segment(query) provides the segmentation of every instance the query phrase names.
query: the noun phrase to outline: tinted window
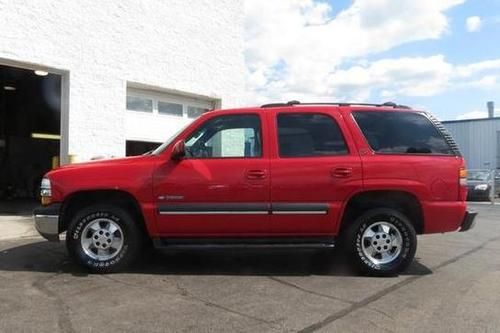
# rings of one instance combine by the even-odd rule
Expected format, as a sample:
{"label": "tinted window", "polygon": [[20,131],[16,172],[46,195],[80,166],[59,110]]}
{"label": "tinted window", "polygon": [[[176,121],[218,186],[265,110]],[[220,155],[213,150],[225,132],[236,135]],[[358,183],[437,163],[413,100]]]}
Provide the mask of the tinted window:
{"label": "tinted window", "polygon": [[281,157],[296,157],[319,156],[346,154],[348,151],[342,134],[337,124],[331,117],[321,114],[278,114],[278,127],[279,153]]}
{"label": "tinted window", "polygon": [[186,139],[186,158],[213,158],[236,157],[260,157],[262,152],[261,129],[260,120],[257,115],[232,115],[230,116],[220,116],[207,121],[203,124],[191,135]]}
{"label": "tinted window", "polygon": [[421,114],[413,112],[376,112],[367,111],[363,112],[354,112],[353,114],[360,128],[371,147],[374,151],[382,153],[408,154],[415,153],[420,154],[424,153],[445,154],[452,154],[452,151],[440,132],[436,128],[427,117]]}

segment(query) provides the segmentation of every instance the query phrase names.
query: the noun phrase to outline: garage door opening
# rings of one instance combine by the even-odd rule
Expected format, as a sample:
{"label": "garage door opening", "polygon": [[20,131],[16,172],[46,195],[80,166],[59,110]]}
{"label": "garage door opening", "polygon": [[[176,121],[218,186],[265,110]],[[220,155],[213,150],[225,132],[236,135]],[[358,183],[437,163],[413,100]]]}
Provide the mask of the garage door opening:
{"label": "garage door opening", "polygon": [[135,156],[142,155],[153,150],[157,148],[162,144],[160,143],[152,142],[127,140],[126,143],[126,156]]}
{"label": "garage door opening", "polygon": [[41,179],[46,172],[59,163],[61,130],[61,75],[1,65],[0,66],[0,213],[15,213],[35,204]]}

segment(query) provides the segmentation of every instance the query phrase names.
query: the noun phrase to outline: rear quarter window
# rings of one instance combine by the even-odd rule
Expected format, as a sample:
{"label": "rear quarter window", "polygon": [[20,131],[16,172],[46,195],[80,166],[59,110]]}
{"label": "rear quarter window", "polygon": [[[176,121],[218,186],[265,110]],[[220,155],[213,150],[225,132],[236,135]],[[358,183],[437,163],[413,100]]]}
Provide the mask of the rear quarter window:
{"label": "rear quarter window", "polygon": [[396,111],[361,111],[353,113],[354,118],[370,146],[376,153],[399,154],[437,154],[454,155],[454,151],[445,139],[443,135],[429,119],[423,114],[415,112],[404,111],[400,112]]}

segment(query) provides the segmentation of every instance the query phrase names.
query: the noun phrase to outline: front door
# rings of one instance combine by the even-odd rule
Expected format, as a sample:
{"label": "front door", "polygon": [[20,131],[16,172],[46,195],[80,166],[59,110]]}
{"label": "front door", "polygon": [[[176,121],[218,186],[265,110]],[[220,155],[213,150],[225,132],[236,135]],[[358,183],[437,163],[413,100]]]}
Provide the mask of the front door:
{"label": "front door", "polygon": [[332,235],[336,233],[342,205],[348,197],[362,186],[362,171],[360,158],[352,144],[349,132],[342,122],[339,114],[314,112],[306,110],[291,112],[276,111],[269,113],[269,122],[274,123],[277,131],[272,137],[271,180],[271,208],[272,212],[269,230],[275,234],[310,236]]}
{"label": "front door", "polygon": [[213,237],[226,236],[251,236],[265,233],[269,219],[269,160],[266,145],[266,127],[259,114],[213,115],[185,137],[186,157],[179,161],[171,160],[160,166],[154,176],[154,197],[157,201],[158,225],[159,232],[163,235],[184,237],[204,235]]}

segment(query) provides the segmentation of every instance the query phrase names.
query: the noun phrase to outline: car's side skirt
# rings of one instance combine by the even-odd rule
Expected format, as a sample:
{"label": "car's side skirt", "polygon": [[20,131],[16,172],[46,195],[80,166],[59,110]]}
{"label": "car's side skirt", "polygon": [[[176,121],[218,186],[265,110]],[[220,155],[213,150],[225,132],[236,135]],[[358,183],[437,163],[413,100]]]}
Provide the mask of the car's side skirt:
{"label": "car's side skirt", "polygon": [[335,245],[335,239],[332,237],[267,237],[263,238],[259,237],[229,238],[194,238],[167,237],[163,238],[157,238],[153,240],[154,246],[157,248],[177,250],[190,249],[264,249],[268,248],[281,249],[318,249],[333,248]]}

